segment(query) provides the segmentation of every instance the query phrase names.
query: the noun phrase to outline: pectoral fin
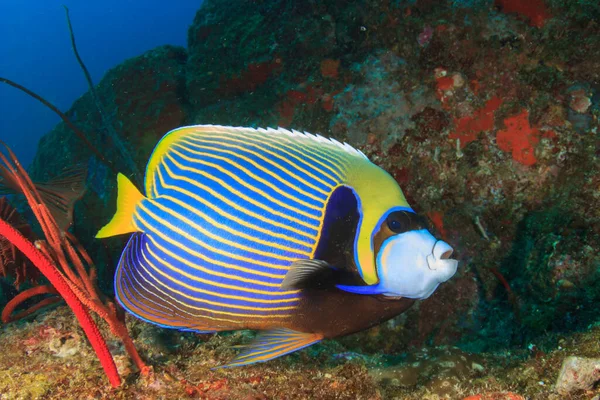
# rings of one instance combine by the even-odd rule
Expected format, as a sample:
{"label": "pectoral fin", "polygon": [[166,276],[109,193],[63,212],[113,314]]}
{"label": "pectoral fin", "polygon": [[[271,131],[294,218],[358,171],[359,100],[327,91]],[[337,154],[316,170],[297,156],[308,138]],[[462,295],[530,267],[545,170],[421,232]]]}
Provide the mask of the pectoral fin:
{"label": "pectoral fin", "polygon": [[267,361],[285,355],[316,343],[323,339],[322,334],[312,333],[305,333],[299,332],[289,329],[277,329],[259,333],[257,337],[248,345],[240,347],[244,348],[230,363],[216,368],[227,368],[240,366]]}
{"label": "pectoral fin", "polygon": [[304,259],[293,262],[282,283],[281,284],[281,288],[285,290],[300,289],[318,286],[329,280],[333,276],[334,268],[328,263],[326,261],[313,259]]}

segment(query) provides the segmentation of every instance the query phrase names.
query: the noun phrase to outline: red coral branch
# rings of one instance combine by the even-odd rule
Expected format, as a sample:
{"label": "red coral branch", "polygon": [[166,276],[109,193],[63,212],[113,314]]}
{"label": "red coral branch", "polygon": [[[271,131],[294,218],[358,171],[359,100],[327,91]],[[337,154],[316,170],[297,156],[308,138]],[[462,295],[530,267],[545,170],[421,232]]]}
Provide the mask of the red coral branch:
{"label": "red coral branch", "polygon": [[[36,285],[40,272],[19,252],[15,249],[13,245],[2,237],[0,237],[0,277],[10,277],[14,278],[13,284],[18,290],[20,285],[27,281]],[[10,205],[4,196],[0,200],[0,218],[6,221],[18,230],[27,238],[32,241],[35,237],[31,227],[22,218],[15,208]]]}
{"label": "red coral branch", "polygon": [[56,289],[50,285],[42,285],[44,286],[39,286],[28,289],[20,293],[9,301],[3,310],[1,316],[2,322],[5,323],[13,322],[33,313],[39,309],[48,305],[53,304],[61,300],[60,298],[56,297],[47,298],[41,301],[40,302],[24,311],[12,316],[12,314],[18,305],[19,305],[30,298],[38,295],[47,294],[57,294]]}
{"label": "red coral branch", "polygon": [[44,274],[65,300],[75,314],[98,357],[107,376],[112,386],[116,387],[120,386],[121,382],[115,363],[101,334],[88,312],[82,303],[72,290],[64,277],[52,262],[41,253],[35,246],[8,223],[0,219],[0,234],[12,243],[24,254],[28,257],[33,264]]}
{"label": "red coral branch", "polygon": [[59,296],[54,296],[42,300],[27,309],[12,316],[8,318],[10,318],[9,322],[17,321],[22,319],[34,313],[40,309],[47,306],[61,302],[63,299]]}

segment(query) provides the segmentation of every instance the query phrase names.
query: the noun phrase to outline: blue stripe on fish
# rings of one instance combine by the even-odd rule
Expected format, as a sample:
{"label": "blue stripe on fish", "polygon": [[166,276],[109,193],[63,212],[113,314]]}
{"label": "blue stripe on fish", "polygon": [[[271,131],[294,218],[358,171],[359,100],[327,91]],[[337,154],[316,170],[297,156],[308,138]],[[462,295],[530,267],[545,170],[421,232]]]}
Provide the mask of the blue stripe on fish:
{"label": "blue stripe on fish", "polygon": [[258,223],[263,223],[281,229],[290,231],[299,230],[308,237],[314,237],[318,231],[319,222],[318,217],[309,218],[295,214],[273,203],[266,205],[264,201],[255,200],[253,195],[248,196],[242,188],[225,186],[227,183],[214,177],[208,178],[194,175],[187,171],[180,169],[168,155],[167,158],[161,165],[165,172],[162,176],[165,182],[176,189],[166,190],[160,187],[158,189],[159,197],[164,194],[169,194],[175,197],[180,196],[183,200],[186,196],[181,196],[181,190],[193,193],[222,208],[228,209],[237,215],[251,217]]}
{"label": "blue stripe on fish", "polygon": [[274,256],[285,256],[297,259],[309,257],[311,253],[311,244],[300,240],[290,243],[290,237],[271,231],[266,231],[258,226],[244,226],[230,214],[226,215],[222,209],[218,211],[203,205],[192,199],[182,200],[165,194],[161,199],[161,205],[166,207],[186,220],[194,220],[195,224],[210,230],[216,237],[225,238],[236,235],[235,240],[239,242],[240,246],[252,247],[261,252],[272,252]]}
{"label": "blue stripe on fish", "polygon": [[[226,299],[216,295],[201,295],[199,298],[197,293],[189,289],[184,286],[176,284],[171,281],[167,284],[158,278],[156,273],[145,269],[144,264],[148,264],[151,256],[147,256],[141,248],[143,262],[139,260],[135,264],[141,266],[142,270],[138,269],[137,273],[145,280],[144,289],[148,292],[160,293],[162,298],[172,305],[172,307],[185,306],[194,309],[217,313],[223,312],[234,313],[242,313],[264,315],[287,314],[290,310],[295,308],[295,303],[274,304],[270,304],[266,307],[259,304],[250,303],[246,301]],[[155,290],[148,291],[148,287],[153,287]],[[192,313],[191,315],[199,316],[196,314]]]}
{"label": "blue stripe on fish", "polygon": [[115,284],[119,301],[129,311],[147,320],[155,322],[167,327],[179,327],[202,326],[205,331],[207,324],[219,324],[225,322],[232,322],[236,323],[246,318],[265,319],[276,319],[287,318],[291,310],[295,309],[296,303],[288,303],[283,306],[265,306],[238,301],[233,302],[223,301],[212,301],[208,296],[194,297],[185,292],[184,288],[171,284],[166,286],[155,273],[149,273],[147,268],[148,258],[144,251],[145,243],[145,235],[135,234],[130,241],[121,260],[115,280]]}
{"label": "blue stripe on fish", "polygon": [[[229,192],[238,191],[268,206],[279,207],[290,210],[299,217],[304,216],[308,218],[319,219],[320,205],[327,199],[327,193],[314,194],[312,198],[305,197],[309,191],[302,193],[282,189],[282,183],[274,180],[260,171],[253,171],[247,168],[240,169],[234,173],[230,171],[232,164],[237,162],[231,158],[215,160],[205,157],[196,161],[191,161],[185,157],[197,157],[185,147],[175,146],[172,156],[168,158],[182,170],[199,177],[206,177],[214,181],[220,180],[227,186],[223,188]],[[286,182],[290,183],[293,178],[286,178]]]}
{"label": "blue stripe on fish", "polygon": [[[308,160],[321,170],[324,175],[332,177],[337,182],[344,181],[346,177],[348,162],[345,155],[339,154],[339,150],[335,153],[329,148],[323,148],[319,146],[309,146],[315,142],[314,137],[307,136],[295,131],[291,131],[292,135],[282,134],[280,130],[266,129],[259,129],[255,132],[249,132],[248,137],[253,138],[259,142],[264,142],[274,147],[283,154],[289,154]],[[231,135],[239,135],[242,133],[236,132],[231,132]],[[248,132],[243,132],[245,137]]]}
{"label": "blue stripe on fish", "polygon": [[231,146],[242,146],[250,151],[259,153],[263,157],[269,158],[279,163],[283,166],[300,174],[306,179],[312,179],[316,182],[327,187],[335,186],[340,181],[340,171],[335,169],[333,165],[322,158],[314,155],[308,157],[290,146],[281,146],[281,143],[265,141],[250,137],[251,135],[242,135],[234,133],[225,135],[216,134],[209,136],[205,136],[204,140],[214,143],[225,143]]}
{"label": "blue stripe on fish", "polygon": [[267,361],[304,348],[318,342],[323,339],[323,336],[317,333],[305,333],[299,332],[289,329],[275,329],[265,332],[260,332],[254,340],[249,345],[241,346],[243,350],[229,363],[219,368],[227,368],[240,366]]}
{"label": "blue stripe on fish", "polygon": [[181,271],[181,275],[191,276],[197,280],[207,280],[235,290],[259,293],[264,292],[270,293],[271,289],[278,288],[285,274],[277,274],[277,279],[259,275],[251,270],[255,265],[237,260],[230,264],[230,258],[225,258],[212,252],[205,252],[197,248],[192,248],[185,246],[179,241],[180,237],[169,232],[164,228],[160,231],[153,229],[145,220],[139,219],[139,226],[148,232],[150,250],[157,254],[160,262],[164,261],[168,265]]}
{"label": "blue stripe on fish", "polygon": [[200,155],[204,157],[222,160],[224,159],[239,166],[240,170],[246,170],[262,179],[273,181],[284,187],[300,194],[307,199],[313,199],[320,203],[323,197],[327,197],[328,191],[332,185],[328,185],[321,177],[316,176],[312,177],[293,163],[282,158],[276,158],[272,155],[264,153],[264,150],[251,149],[246,146],[230,145],[224,140],[219,141],[218,148],[210,138],[206,138],[202,141],[196,140],[183,140],[181,145],[175,147],[184,148],[192,154]]}
{"label": "blue stripe on fish", "polygon": [[181,245],[182,250],[200,252],[204,254],[214,254],[219,261],[235,265],[241,261],[253,264],[257,269],[255,274],[278,278],[288,270],[289,263],[303,257],[302,253],[275,251],[268,248],[262,249],[246,245],[237,238],[227,237],[235,232],[234,230],[228,231],[228,235],[219,238],[212,230],[202,226],[193,221],[178,214],[173,210],[166,207],[156,200],[148,200],[142,202],[139,208],[138,217],[145,222],[160,229],[160,233],[166,235],[169,243],[176,242]]}
{"label": "blue stripe on fish", "polygon": [[152,299],[146,288],[144,281],[137,270],[131,267],[136,264],[134,252],[128,250],[131,248],[137,248],[141,234],[134,234],[129,241],[119,264],[119,267],[115,276],[115,286],[119,303],[127,310],[132,313],[147,321],[157,323],[162,326],[167,327],[180,326],[182,318],[177,319],[173,317],[177,314],[172,308],[164,306],[164,301],[158,302]]}
{"label": "blue stripe on fish", "polygon": [[[137,263],[139,273],[151,278],[152,284],[165,289],[179,290],[187,296],[196,297],[201,296],[208,301],[252,307],[266,308],[290,306],[298,300],[297,293],[289,293],[278,297],[268,296],[264,294],[248,293],[221,287],[204,280],[200,281],[189,277],[191,275],[179,275],[174,270],[182,270],[186,267],[178,268],[167,263],[164,255],[152,251],[149,243],[146,243],[142,249],[142,256],[141,261]],[[223,282],[214,282],[220,284]]]}
{"label": "blue stripe on fish", "polygon": [[[301,230],[296,227],[277,222],[271,220],[267,221],[261,214],[246,210],[242,212],[236,209],[237,205],[225,197],[211,193],[205,185],[196,184],[192,187],[182,187],[187,184],[169,175],[168,167],[165,166],[166,173],[162,173],[162,168],[157,170],[157,181],[162,192],[161,199],[177,200],[178,204],[186,203],[200,210],[208,212],[213,212],[215,217],[223,221],[229,220],[238,225],[242,225],[248,234],[260,233],[257,237],[265,240],[272,238],[289,242],[289,245],[298,244],[312,249],[314,232]],[[203,189],[202,197],[196,193]]]}

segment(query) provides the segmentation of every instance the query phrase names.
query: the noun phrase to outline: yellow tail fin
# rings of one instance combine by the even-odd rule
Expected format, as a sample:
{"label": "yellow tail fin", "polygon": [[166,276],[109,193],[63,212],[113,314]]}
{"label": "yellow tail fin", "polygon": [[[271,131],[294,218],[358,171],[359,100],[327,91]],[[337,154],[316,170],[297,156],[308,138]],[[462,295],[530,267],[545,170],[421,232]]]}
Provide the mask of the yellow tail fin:
{"label": "yellow tail fin", "polygon": [[138,230],[133,223],[133,215],[137,204],[145,198],[127,177],[119,172],[117,179],[118,190],[117,199],[117,209],[115,214],[109,223],[99,230],[95,237],[102,238],[134,232]]}

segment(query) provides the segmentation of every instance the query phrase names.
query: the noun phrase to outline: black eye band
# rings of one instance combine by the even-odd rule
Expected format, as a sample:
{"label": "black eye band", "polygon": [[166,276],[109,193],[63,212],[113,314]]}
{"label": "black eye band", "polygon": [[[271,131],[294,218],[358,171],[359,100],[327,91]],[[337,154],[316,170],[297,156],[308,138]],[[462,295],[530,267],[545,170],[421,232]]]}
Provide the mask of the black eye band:
{"label": "black eye band", "polygon": [[424,229],[428,228],[426,222],[424,218],[416,214],[410,212],[404,211],[396,211],[389,214],[386,220],[387,225],[389,229],[393,232],[398,234],[410,231]]}

